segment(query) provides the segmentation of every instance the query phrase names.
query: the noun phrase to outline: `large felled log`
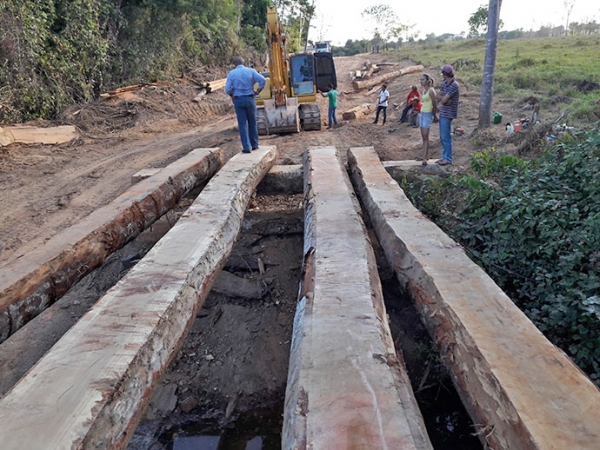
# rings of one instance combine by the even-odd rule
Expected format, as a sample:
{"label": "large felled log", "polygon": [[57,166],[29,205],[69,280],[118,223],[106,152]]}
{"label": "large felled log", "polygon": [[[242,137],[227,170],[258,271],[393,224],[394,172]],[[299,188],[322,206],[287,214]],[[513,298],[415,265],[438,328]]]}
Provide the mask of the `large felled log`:
{"label": "large felled log", "polygon": [[0,268],[0,343],[5,339],[59,298],[76,282],[104,261],[106,257],[132,239],[177,203],[182,196],[196,186],[210,178],[223,165],[223,152],[219,149],[197,149],[162,170],[158,174],[135,185],[108,205],[94,212],[75,225],[63,231],[35,250]]}
{"label": "large felled log", "polygon": [[596,449],[600,440],[600,391],[563,352],[551,344],[483,270],[469,259],[461,247],[418,211],[386,172],[373,148],[353,148],[347,153],[352,179],[387,258],[396,273],[402,287],[410,294],[444,361],[451,373],[455,385],[487,448],[519,450],[542,449]]}
{"label": "large felled log", "polygon": [[364,117],[372,112],[373,105],[369,104],[361,104],[361,105],[354,107],[347,111],[342,114],[343,120],[353,120]]}
{"label": "large felled log", "polygon": [[246,207],[257,184],[278,157],[275,147],[264,146],[248,155],[237,155],[214,177],[179,221],[136,266],[93,307],[0,401],[0,433],[3,450],[82,449],[121,449],[126,447],[149,400],[157,380],[181,345],[208,293],[218,272],[226,261],[238,234]]}
{"label": "large felled log", "polygon": [[424,66],[420,65],[411,66],[379,76],[379,77],[368,80],[360,81],[356,80],[352,82],[353,89],[356,90],[367,89],[390,80],[397,77],[410,73],[424,70]]}
{"label": "large felled log", "polygon": [[12,126],[0,128],[0,146],[6,146],[12,143],[33,144],[58,144],[68,142],[79,136],[74,126],[65,125],[63,126],[43,128],[30,126]]}
{"label": "large felled log", "polygon": [[375,257],[357,209],[345,170],[334,147],[309,148],[305,155],[305,271],[295,318],[285,403],[282,448],[347,449],[431,449],[430,443],[402,361],[396,354],[388,323]]}

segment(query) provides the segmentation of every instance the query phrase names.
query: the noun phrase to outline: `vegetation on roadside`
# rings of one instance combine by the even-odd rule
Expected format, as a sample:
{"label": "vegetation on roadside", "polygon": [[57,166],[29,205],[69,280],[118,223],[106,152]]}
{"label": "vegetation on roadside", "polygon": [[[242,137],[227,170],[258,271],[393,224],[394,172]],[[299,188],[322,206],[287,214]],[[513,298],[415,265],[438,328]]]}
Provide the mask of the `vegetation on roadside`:
{"label": "vegetation on roadside", "polygon": [[279,8],[290,42],[291,49],[306,37],[314,8],[307,0],[224,0],[217,2],[210,0],[118,0],[4,0],[0,15],[0,123],[15,123],[37,118],[54,119],[67,106],[92,100],[102,92],[121,86],[161,79],[170,79],[203,67],[228,65],[236,53],[261,58],[266,48],[265,29],[267,6],[273,4]]}
{"label": "vegetation on roadside", "polygon": [[537,160],[527,161],[490,150],[474,156],[470,172],[443,180],[406,182],[403,187],[415,205],[462,245],[473,260],[483,267],[486,271],[553,343],[561,348],[600,386],[600,130],[597,126],[591,130],[565,136]]}
{"label": "vegetation on roadside", "polygon": [[[600,35],[579,35],[553,38],[499,41],[497,53],[496,72],[494,84],[495,97],[517,99],[532,96],[540,98],[543,106],[550,104],[559,109],[570,109],[569,117],[584,123],[590,123],[600,119],[600,60],[597,56],[597,50],[600,45]],[[470,39],[457,42],[435,43],[402,47],[395,53],[399,58],[411,60],[427,67],[452,64],[459,81],[474,89],[479,89],[482,81],[485,46],[485,39]]]}

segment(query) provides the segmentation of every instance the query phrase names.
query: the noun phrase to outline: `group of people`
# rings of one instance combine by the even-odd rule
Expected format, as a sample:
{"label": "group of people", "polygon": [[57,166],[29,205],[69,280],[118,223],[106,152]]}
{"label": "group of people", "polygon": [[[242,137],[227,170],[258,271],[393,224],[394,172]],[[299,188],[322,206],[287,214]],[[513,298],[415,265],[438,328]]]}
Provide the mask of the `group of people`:
{"label": "group of people", "polygon": [[[421,92],[416,86],[412,86],[407,98],[400,122],[406,121],[420,128],[423,145],[422,165],[426,165],[429,158],[429,132],[433,123],[439,122],[440,139],[442,146],[441,158],[435,162],[440,165],[452,165],[452,120],[457,117],[460,92],[451,65],[446,65],[440,70],[443,80],[438,93],[434,88],[435,79],[425,72],[420,78]],[[244,66],[244,59],[238,56],[232,61],[235,67],[227,76],[225,91],[232,97],[237,118],[243,154],[259,148],[255,98],[265,86],[267,80],[255,70]],[[332,84],[327,92],[317,91],[324,97],[328,98],[328,129],[337,124],[336,114],[338,94]],[[387,109],[390,95],[385,84],[375,93],[379,96],[374,124],[378,123],[381,113],[384,125],[387,120]]]}
{"label": "group of people", "polygon": [[[441,158],[435,162],[440,165],[451,165],[453,160],[452,137],[451,132],[453,119],[457,118],[460,93],[459,87],[454,77],[453,66],[446,65],[440,70],[443,80],[438,93],[434,88],[435,81],[433,77],[425,72],[420,78],[421,93],[417,86],[412,86],[406,98],[405,105],[400,119],[401,123],[407,122],[412,126],[420,128],[423,144],[422,165],[427,165],[429,157],[429,150],[430,146],[429,137],[430,130],[433,123],[439,122],[440,138],[442,149]],[[386,112],[389,96],[389,92],[385,84],[376,93],[380,95],[374,124],[378,123],[380,112],[383,112],[383,124],[385,124],[387,116]]]}

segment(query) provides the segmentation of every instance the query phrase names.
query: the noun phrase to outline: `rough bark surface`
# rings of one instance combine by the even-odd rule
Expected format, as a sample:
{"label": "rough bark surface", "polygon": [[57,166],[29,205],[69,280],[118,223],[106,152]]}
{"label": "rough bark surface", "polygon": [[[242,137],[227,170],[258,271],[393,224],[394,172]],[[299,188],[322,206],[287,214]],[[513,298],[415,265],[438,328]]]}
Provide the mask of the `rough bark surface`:
{"label": "rough bark surface", "polygon": [[174,206],[184,194],[211,177],[223,165],[223,153],[217,149],[197,149],[162,170],[158,174],[135,185],[108,205],[94,212],[80,222],[57,235],[37,249],[0,268],[0,343],[67,292],[71,286],[96,267],[100,266],[107,256],[127,243]]}
{"label": "rough bark surface", "polygon": [[350,149],[348,158],[355,187],[370,217],[383,249],[401,284],[411,296],[453,376],[454,382],[475,423],[480,427],[480,437],[490,448],[507,449],[596,449],[600,438],[600,391],[562,351],[552,345],[486,274],[466,256],[462,248],[419,212],[385,171],[373,147]]}
{"label": "rough bark surface", "polygon": [[363,448],[432,449],[405,370],[401,354],[396,354],[390,332],[374,254],[359,215],[346,172],[335,149],[331,147],[312,147],[305,153],[305,258],[304,275],[294,324],[284,416],[282,449],[324,448]]}
{"label": "rough bark surface", "polygon": [[12,388],[0,402],[0,436],[11,436],[3,442],[3,449],[79,448],[86,449],[120,449],[126,446],[161,374],[179,348],[214,281],[215,276],[224,264],[240,229],[243,216],[253,191],[276,160],[277,154],[275,147],[262,147],[250,155],[237,155],[217,174],[171,231],[55,345],[19,383]]}

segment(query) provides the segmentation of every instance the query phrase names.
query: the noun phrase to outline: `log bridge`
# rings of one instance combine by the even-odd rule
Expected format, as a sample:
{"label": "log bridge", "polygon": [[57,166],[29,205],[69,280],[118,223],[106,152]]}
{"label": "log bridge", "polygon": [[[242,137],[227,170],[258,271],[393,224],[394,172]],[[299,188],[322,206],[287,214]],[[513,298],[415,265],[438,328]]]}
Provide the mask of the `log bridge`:
{"label": "log bridge", "polygon": [[[340,153],[333,147],[311,147],[305,152],[303,167],[276,167],[277,148],[263,147],[249,155],[236,155],[215,173],[196,177],[211,179],[181,219],[127,275],[112,288],[0,399],[0,439],[2,450],[71,449],[125,449],[160,377],[179,348],[231,250],[253,191],[279,192],[287,185],[304,192],[304,265],[292,338],[282,437],[283,449],[432,449],[401,356],[392,341],[373,251],[361,215],[367,214],[386,256],[433,338],[486,448],[505,449],[597,449],[600,441],[600,391],[564,353],[550,343],[478,266],[468,259],[462,248],[414,208],[371,147],[349,149],[347,167],[341,163]],[[0,269],[4,286],[21,286],[26,299],[36,292],[45,292],[55,279],[68,284],[78,277],[61,275],[70,266],[47,262],[64,260],[70,243],[84,241],[106,253],[97,219],[85,221],[28,255],[28,271],[19,266],[21,260]],[[5,288],[0,299],[5,311],[18,310],[24,299],[8,301]],[[201,160],[217,157],[212,164],[219,166],[219,149],[197,150]],[[143,214],[138,196],[120,199]],[[123,209],[106,209],[104,216],[123,217]],[[133,228],[143,228],[158,213],[152,212],[146,222],[139,218]],[[12,318],[0,323],[0,335],[7,335]],[[82,258],[98,252],[79,251]]]}

